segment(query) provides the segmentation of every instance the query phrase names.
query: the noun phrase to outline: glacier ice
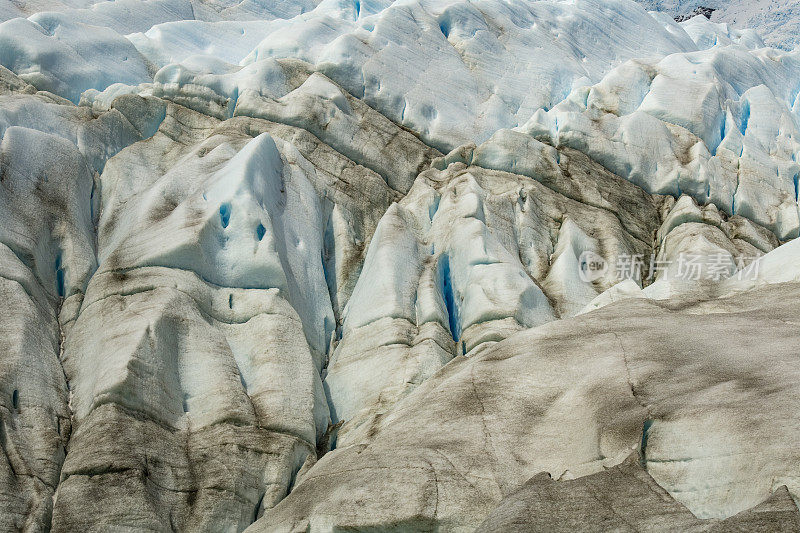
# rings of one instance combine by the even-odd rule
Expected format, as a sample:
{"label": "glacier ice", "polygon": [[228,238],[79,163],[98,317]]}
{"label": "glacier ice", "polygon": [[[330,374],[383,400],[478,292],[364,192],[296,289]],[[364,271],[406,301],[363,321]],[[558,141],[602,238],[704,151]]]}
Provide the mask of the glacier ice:
{"label": "glacier ice", "polygon": [[[636,0],[648,10],[656,10],[666,17],[684,18],[693,23],[701,22],[705,25],[706,16],[718,26],[724,36],[743,36],[758,43],[764,38],[768,45],[788,50],[796,47],[799,42],[797,36],[798,18],[798,5],[792,1],[748,0]],[[704,10],[708,15],[698,15],[698,8]]]}
{"label": "glacier ice", "polygon": [[[294,0],[289,2],[176,0],[40,0],[0,3],[0,290],[6,301],[0,323],[0,530],[272,531],[405,530],[481,531],[616,524],[620,504],[640,527],[800,529],[796,373],[800,148],[800,49],[792,51],[793,5],[778,5],[780,17],[769,22],[743,2],[713,3],[711,16],[674,20],[697,7],[697,2],[608,0]],[[696,278],[681,277],[681,262],[688,256],[705,261]],[[642,263],[622,277],[619,268],[633,257]],[[587,278],[586,256],[604,265]]]}

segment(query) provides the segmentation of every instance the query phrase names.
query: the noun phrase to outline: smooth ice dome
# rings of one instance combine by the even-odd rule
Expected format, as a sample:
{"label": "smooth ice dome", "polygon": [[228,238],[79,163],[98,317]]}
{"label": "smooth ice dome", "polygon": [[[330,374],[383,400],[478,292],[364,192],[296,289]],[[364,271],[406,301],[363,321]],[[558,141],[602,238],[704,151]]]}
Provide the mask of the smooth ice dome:
{"label": "smooth ice dome", "polygon": [[792,3],[712,2],[601,0],[312,0],[271,1],[141,0],[0,2],[0,337],[0,531],[371,531],[800,530],[798,298],[800,294],[800,49],[793,51],[800,14]]}

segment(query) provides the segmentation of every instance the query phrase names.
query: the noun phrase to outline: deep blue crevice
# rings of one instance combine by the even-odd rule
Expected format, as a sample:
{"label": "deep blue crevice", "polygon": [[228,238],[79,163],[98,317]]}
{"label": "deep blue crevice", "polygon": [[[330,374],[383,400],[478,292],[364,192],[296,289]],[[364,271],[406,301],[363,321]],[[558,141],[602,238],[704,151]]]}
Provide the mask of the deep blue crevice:
{"label": "deep blue crevice", "polygon": [[253,515],[252,522],[254,522],[260,518],[259,513],[260,510],[262,505],[264,496],[266,494],[262,494],[255,506],[254,514]]}
{"label": "deep blue crevice", "polygon": [[90,216],[92,220],[93,222],[94,220],[95,215],[94,204],[95,190],[96,186],[94,182],[92,185],[89,202],[90,206]]}
{"label": "deep blue crevice", "polygon": [[435,195],[432,203],[430,204],[429,209],[429,218],[431,222],[438,210],[440,203],[440,197],[437,193],[437,195]]}
{"label": "deep blue crevice", "polygon": [[232,309],[233,307],[233,294],[230,294],[229,297],[228,301],[229,309]]}
{"label": "deep blue crevice", "polygon": [[56,258],[55,264],[56,278],[56,283],[57,293],[59,297],[63,298],[65,295],[65,279],[64,270],[62,267],[62,259],[60,253]]}
{"label": "deep blue crevice", "polygon": [[19,405],[19,391],[15,389],[12,394],[12,406],[14,410],[18,409]]}
{"label": "deep blue crevice", "polygon": [[259,241],[261,241],[265,235],[267,229],[260,222],[256,229],[256,234]]}
{"label": "deep blue crevice", "polygon": [[742,135],[745,135],[748,125],[751,111],[750,106],[750,102],[746,100],[743,105],[742,108],[740,131]]}
{"label": "deep blue crevice", "polygon": [[654,421],[651,419],[646,419],[643,426],[641,441],[640,450],[640,456],[642,464],[646,463],[646,452],[650,430]]}
{"label": "deep blue crevice", "polygon": [[451,21],[447,18],[443,18],[445,19],[440,20],[439,25],[440,30],[444,36],[445,38],[449,38],[449,35],[451,31]]}
{"label": "deep blue crevice", "polygon": [[[334,228],[333,213],[331,212],[324,230],[321,254],[321,264],[328,291],[333,313],[338,325],[340,318],[340,312],[338,300],[338,287],[336,273],[337,269],[336,260],[336,246]],[[331,331],[337,328],[335,323]],[[326,326],[326,337],[328,333],[327,324]]]}
{"label": "deep blue crevice", "polygon": [[725,115],[722,115],[719,123],[718,130],[720,135],[718,140],[714,139],[708,146],[709,151],[712,156],[716,156],[719,146],[725,138],[726,132],[726,121],[727,119]]}
{"label": "deep blue crevice", "polygon": [[360,16],[360,13],[361,5],[359,1],[358,0],[354,3],[355,15],[355,16],[357,20]]}
{"label": "deep blue crevice", "polygon": [[795,200],[798,201],[800,200],[800,194],[799,183],[800,175],[796,174],[793,178],[794,189],[795,195]]}
{"label": "deep blue crevice", "polygon": [[229,203],[225,203],[220,206],[219,211],[220,216],[221,224],[223,228],[227,228],[229,224],[230,220],[231,212],[231,206]]}
{"label": "deep blue crevice", "polygon": [[451,278],[450,260],[448,254],[441,254],[439,261],[439,267],[440,283],[445,304],[448,316],[448,321],[451,334],[454,341],[458,342],[460,338],[460,327],[459,314]]}

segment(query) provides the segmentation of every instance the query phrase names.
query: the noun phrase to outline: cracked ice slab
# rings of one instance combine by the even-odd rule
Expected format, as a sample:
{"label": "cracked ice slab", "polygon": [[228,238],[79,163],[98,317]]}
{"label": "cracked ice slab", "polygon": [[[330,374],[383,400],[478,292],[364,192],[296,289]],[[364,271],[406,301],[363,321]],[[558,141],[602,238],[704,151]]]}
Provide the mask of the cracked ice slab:
{"label": "cracked ice slab", "polygon": [[797,496],[796,425],[793,414],[798,408],[796,353],[788,341],[797,337],[797,284],[761,289],[726,300],[701,303],[670,301],[661,306],[642,300],[628,300],[572,319],[555,322],[517,334],[470,359],[458,358],[399,402],[394,409],[351,438],[350,445],[332,451],[303,476],[292,493],[249,530],[302,527],[362,527],[375,524],[375,516],[396,527],[414,527],[434,523],[451,530],[476,528],[499,502],[536,473],[545,472],[564,480],[591,474],[620,463],[640,447],[645,420],[650,420],[645,457],[646,471],[676,500],[700,518],[726,518],[759,504],[783,484]]}

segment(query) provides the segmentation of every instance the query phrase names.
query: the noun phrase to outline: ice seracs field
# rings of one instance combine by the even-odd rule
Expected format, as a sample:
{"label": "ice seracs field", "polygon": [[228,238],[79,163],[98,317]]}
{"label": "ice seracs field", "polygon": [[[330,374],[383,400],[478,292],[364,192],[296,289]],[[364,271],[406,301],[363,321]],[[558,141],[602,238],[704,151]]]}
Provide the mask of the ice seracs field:
{"label": "ice seracs field", "polygon": [[797,2],[622,0],[232,0],[0,0],[0,467],[0,531],[239,532],[800,531],[800,46]]}

